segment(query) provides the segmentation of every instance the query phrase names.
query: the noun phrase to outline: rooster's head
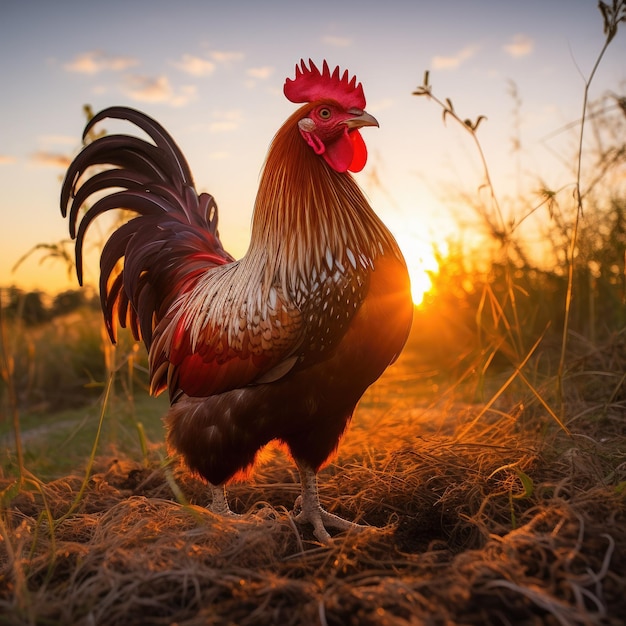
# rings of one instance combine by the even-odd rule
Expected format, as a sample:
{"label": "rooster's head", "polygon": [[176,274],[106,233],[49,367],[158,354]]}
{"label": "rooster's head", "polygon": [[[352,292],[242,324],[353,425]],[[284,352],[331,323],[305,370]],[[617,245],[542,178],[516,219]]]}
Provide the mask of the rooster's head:
{"label": "rooster's head", "polygon": [[297,122],[300,134],[316,153],[324,158],[328,165],[338,172],[352,171],[357,172],[364,168],[367,158],[367,150],[358,129],[364,126],[378,126],[377,120],[365,111],[365,99],[361,83],[356,84],[356,76],[349,80],[347,70],[340,76],[339,66],[331,73],[325,60],[321,71],[309,60],[310,68],[302,60],[300,66],[296,65],[296,74],[293,80],[287,79],[284,86],[284,93],[289,100],[295,103],[309,103],[302,109],[303,117]]}

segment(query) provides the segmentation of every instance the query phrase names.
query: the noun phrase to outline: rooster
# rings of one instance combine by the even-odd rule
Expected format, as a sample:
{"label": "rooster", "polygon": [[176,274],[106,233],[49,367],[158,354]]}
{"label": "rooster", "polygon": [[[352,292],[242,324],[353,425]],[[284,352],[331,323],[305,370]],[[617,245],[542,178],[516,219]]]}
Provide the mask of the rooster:
{"label": "rooster", "polygon": [[[363,169],[368,155],[359,129],[379,124],[366,110],[362,85],[346,72],[301,61],[284,85],[284,95],[293,103],[302,104],[277,131],[267,154],[254,207],[249,250],[239,261],[226,252],[219,238],[217,206],[211,194],[197,193],[187,162],[173,139],[155,120],[126,106],[105,109],[88,121],[82,140],[106,117],[130,121],[147,134],[151,141],[123,134],[100,137],[87,144],[70,165],[61,190],[61,210],[76,241],[77,280],[82,284],[82,250],[86,231],[95,218],[114,208],[137,213],[112,233],[101,253],[100,294],[103,316],[111,341],[115,343],[117,325],[130,327],[136,340],[143,339],[149,355],[151,393],[158,394],[168,388],[171,407],[165,419],[169,449],[181,455],[188,469],[208,481],[212,494],[211,511],[230,515],[225,486],[229,480],[252,467],[258,451],[273,439],[286,445],[298,469],[302,492],[297,502],[296,522],[312,524],[315,537],[324,543],[330,540],[329,528],[343,530],[359,526],[330,513],[320,506],[316,473],[335,450],[362,394],[399,355],[409,332],[413,312],[406,264],[396,241],[372,209],[350,173]],[[80,208],[97,192],[98,198],[79,220]],[[94,165],[98,171],[83,176]]]}

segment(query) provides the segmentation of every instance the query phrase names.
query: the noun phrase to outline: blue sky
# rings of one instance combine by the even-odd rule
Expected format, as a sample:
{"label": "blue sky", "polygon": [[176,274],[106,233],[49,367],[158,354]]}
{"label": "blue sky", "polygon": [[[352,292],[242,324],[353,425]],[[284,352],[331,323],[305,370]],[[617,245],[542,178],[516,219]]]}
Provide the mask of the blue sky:
{"label": "blue sky", "polygon": [[[569,0],[412,2],[391,0],[383,2],[214,1],[148,2],[110,0],[106,2],[4,0],[0,9],[0,75],[2,82],[0,129],[0,247],[0,284],[54,290],[70,286],[60,265],[40,264],[36,255],[12,274],[14,262],[35,244],[65,239],[67,231],[58,211],[58,193],[67,158],[77,152],[84,121],[81,107],[88,102],[96,110],[112,104],[131,105],[157,118],[172,133],[189,160],[199,190],[212,192],[220,205],[222,239],[236,257],[245,252],[259,172],[271,138],[294,107],[282,94],[282,85],[302,56],[346,68],[363,83],[369,111],[379,119],[380,128],[363,131],[371,156],[367,167],[358,177],[379,214],[389,224],[414,264],[427,253],[425,246],[458,228],[441,201],[441,187],[481,183],[476,156],[459,132],[442,124],[441,113],[433,104],[410,95],[428,68],[436,94],[451,98],[464,117],[488,116],[479,132],[498,187],[505,190],[514,177],[515,161],[510,151],[513,103],[506,91],[513,80],[522,100],[520,128],[526,168],[553,172],[554,185],[566,183],[568,172],[560,171],[541,139],[580,116],[584,81],[604,41],[597,0]],[[591,95],[596,97],[609,90],[624,94],[626,77],[626,33],[619,31],[599,71]]]}

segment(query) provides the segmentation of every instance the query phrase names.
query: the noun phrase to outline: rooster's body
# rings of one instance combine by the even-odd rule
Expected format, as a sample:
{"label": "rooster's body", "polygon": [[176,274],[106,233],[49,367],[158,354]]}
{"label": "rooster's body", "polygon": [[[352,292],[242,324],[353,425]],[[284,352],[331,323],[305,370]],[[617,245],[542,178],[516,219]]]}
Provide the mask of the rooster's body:
{"label": "rooster's body", "polygon": [[[286,443],[299,469],[303,483],[302,511],[296,520],[312,522],[318,539],[329,539],[325,526],[344,528],[352,525],[320,509],[315,474],[337,445],[360,397],[400,353],[410,328],[412,309],[407,268],[397,245],[346,170],[356,171],[365,165],[366,151],[357,128],[377,122],[365,112],[361,85],[323,67],[323,72],[302,65],[296,68],[296,79],[285,84],[285,93],[293,102],[307,102],[280,128],[269,150],[257,193],[249,251],[237,262],[221,246],[217,231],[217,207],[209,194],[197,195],[188,166],[174,141],[156,122],[134,110],[118,107],[105,110],[91,120],[85,132],[107,116],[129,120],[147,132],[155,144],[125,135],[104,136],[88,145],[70,166],[62,193],[62,209],[71,202],[70,229],[77,238],[77,268],[81,279],[81,252],[85,231],[92,219],[112,208],[132,209],[139,215],[113,232],[101,256],[101,300],[107,329],[115,341],[115,317],[145,341],[149,354],[152,392],[169,389],[171,407],[166,419],[169,445],[183,456],[187,465],[213,485],[213,511],[228,513],[223,485],[237,473],[251,466],[259,449],[273,439]],[[92,193],[113,187],[122,189],[98,200],[86,213],[76,235],[74,228],[80,207]],[[114,166],[78,184],[80,175],[91,165]]]}

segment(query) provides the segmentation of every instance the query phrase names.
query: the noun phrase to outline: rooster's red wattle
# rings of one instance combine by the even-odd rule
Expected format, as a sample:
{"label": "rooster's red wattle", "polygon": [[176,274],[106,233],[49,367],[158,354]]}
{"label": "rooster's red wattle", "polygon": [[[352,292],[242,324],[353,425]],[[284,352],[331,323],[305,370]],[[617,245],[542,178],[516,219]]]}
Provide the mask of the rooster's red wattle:
{"label": "rooster's red wattle", "polygon": [[[115,106],[102,111],[88,123],[83,137],[103,118],[126,119],[147,133],[152,142],[128,135],[109,135],[90,142],[70,165],[62,188],[61,205],[64,216],[69,206],[70,232],[76,239],[77,273],[82,284],[82,248],[88,224],[107,210],[122,208],[138,214],[112,233],[101,254],[100,294],[105,323],[112,341],[116,340],[116,324],[129,325],[135,337],[143,340],[149,353],[151,387],[155,395],[168,387],[171,404],[166,420],[169,446],[182,455],[188,467],[211,484],[215,512],[229,513],[224,486],[233,475],[251,466],[259,449],[274,439],[287,445],[302,477],[301,511],[294,519],[312,524],[317,539],[328,541],[326,526],[343,529],[356,526],[325,511],[319,504],[316,478],[319,468],[334,451],[362,394],[399,354],[407,338],[413,313],[407,267],[395,240],[372,209],[349,172],[361,170],[368,155],[359,128],[379,124],[366,112],[362,85],[324,63],[321,70],[303,61],[283,88],[288,100],[304,104],[281,126],[270,147],[259,185],[248,252],[237,261],[222,248],[217,229],[217,207],[210,194],[197,194],[188,165],[176,143],[156,121],[133,109]],[[76,232],[80,209],[94,193],[110,190],[85,212]],[[84,173],[93,165],[100,168],[90,176]]]}

